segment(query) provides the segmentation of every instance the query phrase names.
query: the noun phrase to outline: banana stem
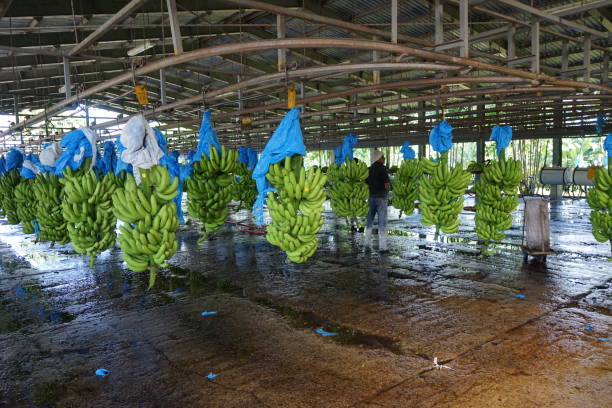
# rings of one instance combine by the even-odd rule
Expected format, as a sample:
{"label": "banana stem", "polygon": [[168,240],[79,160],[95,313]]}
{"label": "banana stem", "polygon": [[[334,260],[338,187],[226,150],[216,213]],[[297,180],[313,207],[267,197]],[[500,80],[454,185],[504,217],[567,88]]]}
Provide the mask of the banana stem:
{"label": "banana stem", "polygon": [[89,267],[91,269],[93,269],[95,264],[96,259],[96,255],[94,254],[90,256],[90,260]]}

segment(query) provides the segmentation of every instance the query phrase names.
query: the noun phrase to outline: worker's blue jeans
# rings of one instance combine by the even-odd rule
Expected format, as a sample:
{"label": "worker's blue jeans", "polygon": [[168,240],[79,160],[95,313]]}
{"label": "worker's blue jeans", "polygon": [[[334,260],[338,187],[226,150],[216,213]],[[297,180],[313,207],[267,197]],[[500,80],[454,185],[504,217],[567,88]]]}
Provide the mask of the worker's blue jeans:
{"label": "worker's blue jeans", "polygon": [[367,217],[367,227],[370,228],[373,226],[374,218],[378,213],[378,227],[379,231],[386,230],[387,221],[387,217],[388,197],[370,197],[368,201],[369,205],[369,211]]}

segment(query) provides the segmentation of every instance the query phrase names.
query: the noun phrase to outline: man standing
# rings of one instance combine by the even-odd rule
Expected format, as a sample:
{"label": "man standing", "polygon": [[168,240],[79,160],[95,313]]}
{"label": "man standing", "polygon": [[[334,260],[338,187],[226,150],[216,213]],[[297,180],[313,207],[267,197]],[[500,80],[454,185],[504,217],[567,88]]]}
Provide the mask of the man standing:
{"label": "man standing", "polygon": [[385,158],[382,152],[375,150],[371,152],[370,157],[372,164],[369,168],[369,174],[366,180],[369,188],[369,212],[367,216],[367,224],[365,234],[365,244],[367,249],[372,249],[372,228],[375,215],[378,214],[379,248],[380,253],[388,253],[386,244],[387,232],[386,228],[387,220],[388,192],[390,188],[390,181],[387,168],[384,164]]}

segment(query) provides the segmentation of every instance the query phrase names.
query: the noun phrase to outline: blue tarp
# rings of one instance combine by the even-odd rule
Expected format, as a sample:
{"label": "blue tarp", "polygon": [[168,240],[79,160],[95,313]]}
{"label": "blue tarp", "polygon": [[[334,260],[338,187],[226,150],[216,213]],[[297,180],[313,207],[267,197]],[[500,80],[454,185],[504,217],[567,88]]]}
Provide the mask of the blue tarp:
{"label": "blue tarp", "polygon": [[267,193],[272,190],[266,178],[270,165],[277,163],[289,156],[296,154],[304,156],[306,153],[300,122],[300,108],[292,108],[286,115],[267,143],[255,168],[252,177],[256,182],[259,194],[253,207],[253,211],[256,217],[256,223],[263,226],[263,208]]}
{"label": "blue tarp", "polygon": [[507,125],[501,126],[497,125],[493,127],[491,134],[490,140],[496,142],[496,148],[498,157],[502,150],[508,147],[512,138],[512,128]]}
{"label": "blue tarp", "polygon": [[452,139],[452,126],[448,122],[444,120],[433,128],[430,133],[429,140],[430,144],[435,151],[442,154],[449,150],[453,146]]}
{"label": "blue tarp", "polygon": [[[94,162],[97,155],[97,150],[95,146],[94,132],[88,129],[83,128],[69,132],[61,139],[60,146],[65,147],[65,150],[57,161],[56,164],[55,174],[59,175],[63,174],[64,169],[69,166],[74,170],[78,169],[87,157],[91,157]],[[95,162],[91,164],[95,166]]]}
{"label": "blue tarp", "polygon": [[119,174],[121,171],[125,171],[128,173],[133,174],[133,168],[132,164],[124,162],[121,158],[121,154],[127,149],[121,142],[121,136],[118,136],[116,145],[117,151],[117,162],[115,168],[115,174]]}
{"label": "blue tarp", "polygon": [[413,149],[410,145],[408,141],[404,141],[400,150],[400,151],[403,155],[404,160],[410,159],[408,160],[410,160],[415,158],[416,156],[415,152]]}
{"label": "blue tarp", "polygon": [[199,138],[198,147],[193,160],[195,161],[199,161],[203,153],[208,159],[210,150],[210,146],[214,146],[220,154],[221,152],[221,148],[216,132],[213,128],[212,123],[212,113],[210,109],[208,109],[204,112],[199,134]]}
{"label": "blue tarp", "polygon": [[3,154],[0,158],[0,174],[4,174],[6,171],[6,160]]}

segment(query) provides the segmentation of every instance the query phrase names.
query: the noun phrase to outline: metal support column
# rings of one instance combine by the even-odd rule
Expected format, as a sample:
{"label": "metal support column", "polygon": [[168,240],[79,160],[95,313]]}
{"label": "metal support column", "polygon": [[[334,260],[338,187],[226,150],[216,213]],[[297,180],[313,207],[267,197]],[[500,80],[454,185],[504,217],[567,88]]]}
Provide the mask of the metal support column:
{"label": "metal support column", "polygon": [[71,85],[70,70],[70,66],[69,59],[65,57],[63,59],[64,82],[65,91],[65,95],[66,99],[70,98],[71,96]]}
{"label": "metal support column", "polygon": [[584,73],[583,82],[590,82],[592,69],[591,68],[591,46],[592,44],[591,37],[588,33],[584,37],[584,58],[583,62],[584,68]]}
{"label": "metal support column", "polygon": [[[285,24],[286,20],[285,15],[277,14],[277,38],[280,39],[285,38],[286,32],[286,26]],[[281,72],[285,70],[286,58],[286,49],[278,49],[277,64],[278,72]]]}
{"label": "metal support column", "polygon": [[[19,123],[20,118],[19,117],[19,97],[18,95],[14,95],[14,107],[15,123]],[[20,137],[20,142],[23,147],[23,130],[19,131]],[[4,138],[6,144],[6,137],[5,139]]]}
{"label": "metal support column", "polygon": [[[553,138],[552,165],[558,167],[562,167],[562,145],[563,139],[559,137],[559,138]],[[550,200],[557,200],[562,198],[563,186],[561,185],[552,185],[550,192]]]}
{"label": "metal support column", "polygon": [[160,81],[160,94],[161,104],[163,105],[167,104],[166,87],[166,82],[165,71],[164,69],[160,69],[159,75]]}
{"label": "metal support column", "polygon": [[443,29],[443,5],[442,0],[435,0],[434,6],[434,10],[435,32],[434,41],[436,45],[444,42]]}
{"label": "metal support column", "polygon": [[479,139],[476,143],[476,159],[477,163],[484,163],[485,159],[485,140],[483,139]]}
{"label": "metal support column", "polygon": [[[380,84],[380,71],[376,70],[372,72],[373,78],[373,84]],[[372,61],[376,63],[379,59],[379,53],[377,50],[373,50],[372,53]],[[375,36],[372,40],[377,41],[379,38]]]}
{"label": "metal support column", "polygon": [[469,58],[469,0],[460,0],[459,10],[460,22],[460,39],[462,43],[460,50],[460,56],[465,58]]}
{"label": "metal support column", "polygon": [[392,0],[391,5],[391,42],[397,44],[398,26],[398,0]]}
{"label": "metal support column", "polygon": [[176,0],[167,0],[167,5],[171,30],[173,44],[175,56],[183,53],[183,47],[179,21],[178,18],[178,14],[176,4]]}
{"label": "metal support column", "polygon": [[85,106],[85,117],[86,127],[89,127],[90,125],[89,107],[87,102],[84,102]]}
{"label": "metal support column", "polygon": [[[238,104],[239,111],[244,109],[243,93],[243,90],[241,88],[237,90]],[[241,75],[237,75],[237,83],[241,82],[242,80]]]}
{"label": "metal support column", "polygon": [[533,19],[531,27],[531,52],[533,56],[531,71],[535,73],[540,73],[540,23],[538,19]]}

